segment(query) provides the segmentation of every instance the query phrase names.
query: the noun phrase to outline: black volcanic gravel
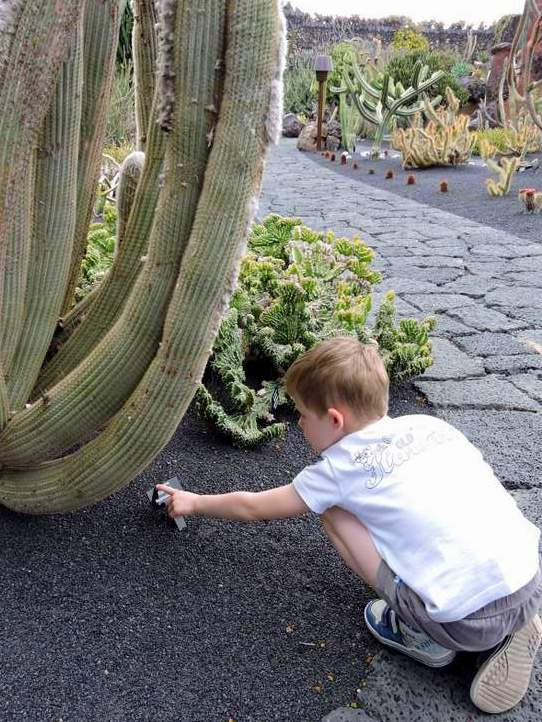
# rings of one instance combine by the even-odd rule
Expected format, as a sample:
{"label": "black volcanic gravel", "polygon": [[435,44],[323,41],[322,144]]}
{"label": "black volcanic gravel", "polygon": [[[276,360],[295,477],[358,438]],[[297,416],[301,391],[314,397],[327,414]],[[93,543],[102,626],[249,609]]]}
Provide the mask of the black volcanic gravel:
{"label": "black volcanic gravel", "polygon": [[[311,159],[349,178],[440,209],[477,222],[539,243],[542,236],[542,214],[527,214],[517,196],[518,190],[524,187],[533,187],[542,191],[542,153],[529,155],[529,160],[539,159],[541,165],[540,169],[528,169],[515,175],[510,193],[506,197],[492,198],[486,190],[485,179],[495,177],[478,158],[471,164],[454,167],[442,167],[403,171],[397,151],[389,150],[389,156],[374,162],[364,157],[370,145],[365,142],[356,149],[348,166],[340,165],[340,152],[336,153],[336,161],[332,162],[317,153],[306,154]],[[439,185],[441,180],[447,180],[449,189],[447,193],[440,192]],[[412,173],[416,178],[416,185],[406,185],[407,178]],[[386,171],[394,170],[394,179],[385,179]],[[354,161],[358,162],[359,170],[353,170],[350,164]],[[375,174],[368,174],[369,169],[374,169]]]}
{"label": "black volcanic gravel", "polygon": [[[142,476],[112,498],[80,512],[59,516],[28,517],[0,508],[0,545],[2,549],[0,716],[1,722],[228,722],[315,722],[335,707],[352,702],[377,646],[362,625],[362,606],[372,595],[340,561],[314,517],[251,524],[192,518],[183,534],[159,513],[152,511],[145,492],[151,485],[177,474],[188,489],[199,492],[221,492],[243,488],[257,490],[288,482],[311,458],[298,427],[291,425],[287,438],[252,451],[235,450],[202,425],[191,409],[168,446]],[[428,409],[408,384],[394,390],[391,414],[428,413]]]}

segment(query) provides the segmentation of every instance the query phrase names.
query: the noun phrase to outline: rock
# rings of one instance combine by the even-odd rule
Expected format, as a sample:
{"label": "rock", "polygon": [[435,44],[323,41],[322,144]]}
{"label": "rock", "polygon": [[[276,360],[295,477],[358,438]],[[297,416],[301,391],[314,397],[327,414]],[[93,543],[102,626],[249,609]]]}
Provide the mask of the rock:
{"label": "rock", "polygon": [[282,133],[283,137],[289,137],[291,138],[299,136],[304,126],[304,125],[294,113],[289,113],[283,116]]}
{"label": "rock", "polygon": [[485,81],[478,77],[468,75],[470,76],[464,76],[457,79],[458,84],[466,90],[469,94],[469,101],[476,103],[486,97],[486,85]]}
{"label": "rock", "polygon": [[328,135],[325,142],[325,146],[326,150],[332,151],[334,152],[338,150],[340,146],[340,138],[336,136],[332,135]]}
{"label": "rock", "polygon": [[[316,121],[311,121],[302,129],[298,137],[297,148],[302,151],[316,151],[317,135],[317,125]],[[324,122],[322,125],[322,137],[325,145],[325,140],[327,137],[327,126]]]}

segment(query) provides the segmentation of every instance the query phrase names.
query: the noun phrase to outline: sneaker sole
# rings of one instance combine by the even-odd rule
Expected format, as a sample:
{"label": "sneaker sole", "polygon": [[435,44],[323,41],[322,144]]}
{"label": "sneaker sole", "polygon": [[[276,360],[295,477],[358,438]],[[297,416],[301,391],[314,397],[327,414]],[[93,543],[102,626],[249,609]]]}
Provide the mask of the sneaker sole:
{"label": "sneaker sole", "polygon": [[449,656],[437,661],[431,659],[410,651],[404,646],[389,640],[385,637],[381,636],[372,626],[367,618],[366,612],[364,609],[364,616],[367,628],[375,638],[379,640],[384,645],[393,648],[407,656],[431,668],[440,668],[448,665],[454,660],[456,653],[451,649]]}
{"label": "sneaker sole", "polygon": [[537,614],[533,619],[517,632],[512,635],[506,644],[494,653],[484,664],[473,679],[470,690],[470,694],[473,704],[483,712],[492,713],[505,712],[518,704],[525,694],[529,686],[534,659],[542,638],[542,621]]}

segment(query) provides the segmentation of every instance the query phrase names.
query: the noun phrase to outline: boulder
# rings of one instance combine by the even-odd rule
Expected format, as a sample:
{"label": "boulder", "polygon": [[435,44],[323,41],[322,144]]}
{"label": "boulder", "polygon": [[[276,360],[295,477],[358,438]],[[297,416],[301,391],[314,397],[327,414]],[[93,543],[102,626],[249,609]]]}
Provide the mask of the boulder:
{"label": "boulder", "polygon": [[[297,144],[297,148],[302,151],[316,151],[317,135],[317,121],[311,121],[304,126],[299,135]],[[324,122],[322,125],[322,133],[323,145],[324,147],[328,133],[327,126]]]}
{"label": "boulder", "polygon": [[469,102],[477,103],[486,97],[486,85],[485,81],[478,77],[469,75],[470,76],[464,76],[457,79],[458,84],[466,90],[469,94]]}
{"label": "boulder", "polygon": [[282,135],[285,137],[289,137],[291,138],[299,136],[304,126],[304,125],[294,113],[288,113],[283,117],[282,130]]}

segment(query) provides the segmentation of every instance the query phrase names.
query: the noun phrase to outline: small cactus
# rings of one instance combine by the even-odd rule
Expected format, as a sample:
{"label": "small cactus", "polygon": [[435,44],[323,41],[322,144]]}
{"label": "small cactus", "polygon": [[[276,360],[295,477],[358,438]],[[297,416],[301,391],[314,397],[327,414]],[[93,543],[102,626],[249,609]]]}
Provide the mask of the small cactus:
{"label": "small cactus", "polygon": [[448,192],[448,182],[445,180],[441,180],[439,185],[440,191],[441,193],[445,193]]}
{"label": "small cactus", "polygon": [[394,179],[394,171],[391,169],[386,170],[385,179]]}
{"label": "small cactus", "polygon": [[518,193],[518,197],[522,202],[526,211],[530,213],[537,212],[537,213],[542,211],[542,192],[537,192],[536,188],[521,188]]}
{"label": "small cactus", "polygon": [[353,170],[358,170],[359,168],[359,166],[357,162],[353,162],[352,167]]}
{"label": "small cactus", "polygon": [[335,153],[331,153],[330,157],[330,161],[333,162],[335,162],[336,158]]}
{"label": "small cactus", "polygon": [[331,158],[330,157],[330,153],[329,151],[325,151],[324,156],[327,159]]}
{"label": "small cactus", "polygon": [[413,174],[409,174],[407,177],[406,184],[409,185],[415,185],[416,183],[416,176]]}
{"label": "small cactus", "polygon": [[371,175],[375,174],[375,170],[373,168],[369,168],[368,170],[368,174]]}
{"label": "small cactus", "polygon": [[347,152],[343,152],[340,157],[340,164],[343,165],[347,165],[347,162],[349,158],[349,156]]}

